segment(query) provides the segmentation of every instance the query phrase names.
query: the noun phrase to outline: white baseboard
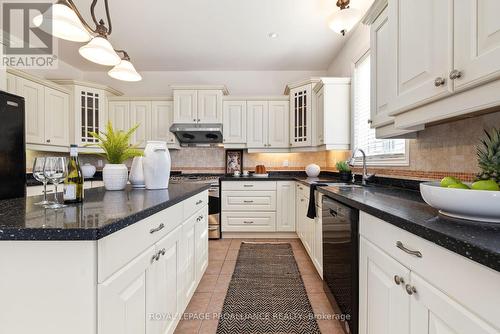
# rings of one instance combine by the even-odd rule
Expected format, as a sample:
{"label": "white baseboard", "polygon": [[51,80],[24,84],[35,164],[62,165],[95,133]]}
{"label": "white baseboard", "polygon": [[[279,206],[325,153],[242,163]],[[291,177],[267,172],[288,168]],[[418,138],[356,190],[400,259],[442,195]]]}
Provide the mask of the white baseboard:
{"label": "white baseboard", "polygon": [[224,239],[239,238],[237,239],[252,238],[269,238],[298,239],[298,235],[294,232],[222,232],[222,238]]}

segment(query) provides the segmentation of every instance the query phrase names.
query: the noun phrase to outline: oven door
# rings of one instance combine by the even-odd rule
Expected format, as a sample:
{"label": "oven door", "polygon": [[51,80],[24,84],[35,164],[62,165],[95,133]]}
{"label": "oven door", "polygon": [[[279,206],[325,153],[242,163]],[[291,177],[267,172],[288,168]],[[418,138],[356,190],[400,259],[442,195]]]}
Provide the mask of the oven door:
{"label": "oven door", "polygon": [[221,239],[220,222],[220,198],[219,187],[216,185],[214,185],[209,188],[209,224],[208,229],[209,239]]}

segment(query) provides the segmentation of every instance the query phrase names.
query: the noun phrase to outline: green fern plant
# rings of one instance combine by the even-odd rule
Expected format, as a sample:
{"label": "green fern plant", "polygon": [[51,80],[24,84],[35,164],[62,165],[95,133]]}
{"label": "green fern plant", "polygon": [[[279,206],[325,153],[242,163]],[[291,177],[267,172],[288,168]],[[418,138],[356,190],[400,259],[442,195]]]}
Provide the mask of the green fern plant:
{"label": "green fern plant", "polygon": [[339,172],[350,172],[351,170],[349,164],[348,165],[347,161],[339,161],[336,163],[336,167]]}
{"label": "green fern plant", "polygon": [[139,150],[137,145],[129,145],[130,139],[139,126],[139,123],[127,131],[120,130],[116,131],[113,127],[110,121],[106,125],[106,130],[98,133],[94,132],[89,133],[91,136],[98,140],[98,144],[89,144],[86,146],[96,146],[102,149],[105,153],[97,154],[107,160],[111,164],[122,164],[127,160],[131,158],[143,155],[143,151]]}

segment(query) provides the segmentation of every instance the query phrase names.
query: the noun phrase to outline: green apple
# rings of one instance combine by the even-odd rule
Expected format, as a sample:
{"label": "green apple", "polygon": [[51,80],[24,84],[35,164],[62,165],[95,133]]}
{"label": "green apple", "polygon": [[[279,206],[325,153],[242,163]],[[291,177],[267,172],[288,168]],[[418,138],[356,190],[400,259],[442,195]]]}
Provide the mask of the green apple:
{"label": "green apple", "polygon": [[472,184],[472,189],[477,190],[497,191],[500,191],[500,187],[497,182],[496,182],[493,180],[479,180],[481,181],[477,181]]}
{"label": "green apple", "polygon": [[452,184],[447,187],[447,188],[462,189],[470,189],[466,184],[460,183],[455,183],[457,184]]}
{"label": "green apple", "polygon": [[448,176],[442,179],[440,183],[441,187],[448,187],[453,184],[457,184],[461,183],[461,181],[454,177]]}

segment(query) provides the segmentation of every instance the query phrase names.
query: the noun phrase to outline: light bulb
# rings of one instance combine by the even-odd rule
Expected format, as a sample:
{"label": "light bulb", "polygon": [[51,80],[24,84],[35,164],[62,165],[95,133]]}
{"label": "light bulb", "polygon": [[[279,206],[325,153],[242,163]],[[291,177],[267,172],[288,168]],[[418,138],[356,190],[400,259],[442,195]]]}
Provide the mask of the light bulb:
{"label": "light bulb", "polygon": [[114,50],[110,42],[106,38],[99,36],[92,39],[89,43],[79,48],[79,52],[81,56],[88,60],[101,65],[112,66],[118,65],[121,60],[117,53]]}
{"label": "light bulb", "polygon": [[335,31],[337,33],[344,35],[354,27],[361,17],[362,12],[358,9],[347,7],[347,8],[336,11],[331,15],[328,21],[328,24],[331,30]]}
{"label": "light bulb", "polygon": [[138,81],[142,80],[142,78],[140,74],[136,71],[132,63],[126,59],[122,59],[121,62],[109,71],[108,70],[108,75],[118,80],[127,81]]}

